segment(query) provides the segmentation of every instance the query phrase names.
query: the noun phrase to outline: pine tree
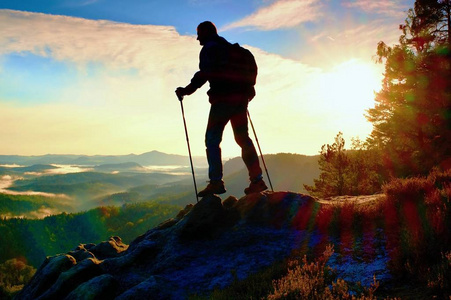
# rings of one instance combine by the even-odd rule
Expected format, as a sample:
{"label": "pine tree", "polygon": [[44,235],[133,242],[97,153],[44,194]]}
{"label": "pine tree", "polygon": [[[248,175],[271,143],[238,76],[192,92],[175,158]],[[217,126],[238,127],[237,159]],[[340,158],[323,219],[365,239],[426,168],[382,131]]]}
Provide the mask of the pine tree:
{"label": "pine tree", "polygon": [[373,123],[373,130],[369,139],[370,144],[382,150],[384,162],[394,176],[404,176],[427,173],[433,166],[451,167],[451,58],[450,35],[450,1],[424,0],[416,0],[414,9],[409,10],[405,24],[400,26],[402,33],[398,45],[390,47],[383,42],[378,43],[377,54],[379,62],[385,61],[385,75],[381,91],[376,94],[376,103],[374,108],[368,110],[367,119]]}
{"label": "pine tree", "polygon": [[304,185],[304,188],[313,195],[321,197],[339,196],[348,194],[349,190],[348,189],[349,185],[346,184],[347,178],[347,174],[350,164],[349,159],[345,151],[345,141],[341,132],[339,132],[335,138],[335,142],[332,144],[323,145],[320,152],[320,157],[318,162],[321,173],[319,179],[314,179],[314,186]]}

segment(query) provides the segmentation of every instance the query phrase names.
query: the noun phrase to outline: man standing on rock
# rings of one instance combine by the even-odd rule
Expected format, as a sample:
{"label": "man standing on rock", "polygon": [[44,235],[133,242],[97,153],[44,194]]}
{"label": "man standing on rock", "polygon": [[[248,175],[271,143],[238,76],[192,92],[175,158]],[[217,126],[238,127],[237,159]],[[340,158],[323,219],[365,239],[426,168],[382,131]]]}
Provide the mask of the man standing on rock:
{"label": "man standing on rock", "polygon": [[259,164],[258,156],[252,141],[249,136],[248,129],[247,109],[249,101],[255,97],[255,90],[253,85],[242,84],[230,79],[235,75],[229,66],[231,62],[232,44],[218,35],[215,25],[209,21],[205,21],[197,26],[197,39],[202,47],[200,55],[199,71],[195,73],[190,83],[185,87],[178,87],[175,92],[181,102],[184,96],[192,94],[208,81],[210,85],[208,94],[211,105],[205,139],[207,158],[209,166],[208,174],[210,181],[206,188],[199,192],[197,196],[202,197],[212,194],[221,194],[226,192],[223,180],[223,169],[220,144],[226,124],[230,121],[232,126],[235,140],[242,150],[242,158],[249,172],[250,185],[243,191],[247,194],[264,191],[267,187],[262,176],[262,170]]}

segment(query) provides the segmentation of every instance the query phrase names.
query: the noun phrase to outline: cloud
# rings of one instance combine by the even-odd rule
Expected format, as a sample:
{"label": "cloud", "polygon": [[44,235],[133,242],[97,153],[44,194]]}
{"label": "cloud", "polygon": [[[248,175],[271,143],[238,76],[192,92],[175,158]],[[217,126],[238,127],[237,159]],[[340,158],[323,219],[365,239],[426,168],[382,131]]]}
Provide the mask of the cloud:
{"label": "cloud", "polygon": [[176,66],[173,62],[190,52],[193,53],[198,51],[194,43],[190,48],[186,42],[190,38],[180,36],[172,26],[157,26],[133,25],[102,20],[98,21],[71,17],[6,10],[0,10],[0,55],[15,52],[23,53],[27,52],[47,57],[51,57],[57,60],[67,60],[81,64],[86,64],[92,62],[100,62],[114,68],[134,68],[143,69],[152,72],[156,65],[160,68],[170,69]]}
{"label": "cloud", "polygon": [[358,8],[368,13],[381,14],[394,17],[401,17],[405,16],[405,12],[409,8],[405,0],[380,0],[376,1],[372,0],[356,0],[354,1],[347,1],[343,2],[343,6],[350,8]]}
{"label": "cloud", "polygon": [[15,176],[5,175],[1,177],[0,178],[0,193],[4,194],[17,195],[38,195],[46,197],[55,198],[67,199],[71,199],[70,197],[64,194],[58,194],[41,192],[29,191],[16,191],[6,189],[9,188],[14,182],[14,181],[22,179],[21,177]]}
{"label": "cloud", "polygon": [[[178,105],[174,92],[177,86],[186,85],[197,68],[200,48],[194,36],[180,36],[171,26],[134,25],[104,21],[97,21],[71,17],[6,10],[0,10],[0,58],[13,53],[25,56],[32,54],[45,57],[67,65],[70,72],[76,74],[75,79],[67,85],[57,88],[62,90],[47,104],[17,106],[12,103],[4,103],[0,100],[2,125],[0,129],[4,153],[17,153],[17,145],[22,144],[22,149],[28,153],[34,149],[40,153],[64,152],[81,153],[123,153],[124,145],[128,144],[130,149],[141,152],[157,149],[164,143],[168,144],[160,149],[169,151],[170,143],[151,138],[154,132],[167,131],[166,139],[173,137],[179,126],[174,120],[178,115]],[[42,94],[39,98],[46,98],[48,94]],[[64,76],[67,74],[56,74],[53,76]],[[49,91],[55,87],[48,86]]]}
{"label": "cloud", "polygon": [[64,212],[56,208],[50,208],[43,206],[42,207],[35,211],[27,212],[29,213],[24,213],[19,215],[15,215],[15,214],[9,212],[5,214],[0,214],[0,217],[8,219],[13,218],[23,218],[36,219],[40,219],[53,215],[62,214],[60,213]]}
{"label": "cloud", "polygon": [[65,5],[69,7],[80,7],[92,5],[99,2],[101,0],[66,0],[67,1],[63,2],[63,5]]}
{"label": "cloud", "polygon": [[340,30],[337,28],[330,28],[311,38],[311,41],[323,41],[327,39],[336,44],[346,44],[352,47],[368,49],[369,48],[375,51],[377,42],[381,40],[391,43],[398,40],[400,33],[398,26],[394,23],[387,23],[380,20],[375,20],[365,24],[359,24]]}
{"label": "cloud", "polygon": [[291,28],[303,23],[316,21],[320,17],[322,16],[321,7],[322,7],[318,0],[278,0],[270,5],[262,8],[241,20],[225,26],[222,30],[228,30],[241,27],[249,27],[261,30],[271,30],[285,28]]}
{"label": "cloud", "polygon": [[[193,74],[198,68],[199,45],[194,36],[182,36],[171,26],[136,25],[53,15],[5,10],[0,10],[0,58],[13,54],[44,56],[51,60],[67,65],[70,73],[75,73],[73,80],[64,84],[54,98],[44,103],[0,100],[0,135],[2,139],[2,153],[7,154],[37,155],[51,153],[82,154],[116,154],[141,153],[153,150],[186,155],[186,143],[179,103],[174,94],[175,87],[187,85]],[[330,112],[330,101],[336,100],[330,94],[325,100],[323,91],[328,89],[327,83],[328,75],[323,70],[255,48],[249,47],[256,57],[259,67],[257,97],[251,103],[249,108],[265,153],[290,152],[316,154],[322,145],[333,138],[340,129],[351,135],[360,135],[361,123],[350,123],[343,129],[343,119],[352,120],[352,114],[364,114],[360,112],[340,111],[343,106],[336,106],[336,111]],[[184,101],[185,114],[190,135],[190,144],[194,155],[205,155],[204,136],[209,107],[206,93],[207,85]],[[265,28],[276,28],[276,21],[283,23],[295,10],[301,18],[320,13],[316,1],[279,1],[256,13],[256,17],[250,26],[263,26],[262,20],[266,19]],[[224,157],[239,156],[240,151],[233,138],[230,127],[227,127],[222,145]],[[334,39],[341,38],[332,32],[329,36]],[[8,72],[4,64],[2,72]],[[57,73],[53,76],[66,75]],[[41,98],[49,96],[44,93]]]}
{"label": "cloud", "polygon": [[310,51],[303,56],[304,61],[320,61],[320,65],[324,67],[332,65],[338,61],[345,61],[351,58],[357,58],[365,60],[369,62],[374,62],[374,57],[376,53],[377,45],[378,41],[383,41],[389,45],[398,43],[400,34],[399,25],[402,19],[390,19],[378,18],[373,20],[368,20],[364,23],[348,22],[334,26],[330,24],[316,31],[302,33]]}

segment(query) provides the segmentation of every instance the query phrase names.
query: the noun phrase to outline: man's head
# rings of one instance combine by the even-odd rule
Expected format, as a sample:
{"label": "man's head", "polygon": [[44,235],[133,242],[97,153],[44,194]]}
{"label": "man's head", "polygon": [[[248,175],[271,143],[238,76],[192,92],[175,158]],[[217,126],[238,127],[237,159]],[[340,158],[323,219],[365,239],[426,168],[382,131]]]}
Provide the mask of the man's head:
{"label": "man's head", "polygon": [[217,31],[216,27],[213,23],[209,21],[205,21],[205,22],[200,23],[197,28],[197,36],[198,34],[197,40],[199,40],[200,45],[204,45],[207,41],[216,36],[217,36]]}

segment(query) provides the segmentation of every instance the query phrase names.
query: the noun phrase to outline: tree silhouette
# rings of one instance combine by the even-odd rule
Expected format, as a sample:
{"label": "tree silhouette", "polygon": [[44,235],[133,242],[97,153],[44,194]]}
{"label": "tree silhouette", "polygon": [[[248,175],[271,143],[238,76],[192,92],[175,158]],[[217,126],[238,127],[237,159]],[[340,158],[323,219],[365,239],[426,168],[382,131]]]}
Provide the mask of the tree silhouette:
{"label": "tree silhouette", "polygon": [[414,9],[409,10],[405,24],[400,26],[402,33],[399,40],[399,44],[392,47],[387,46],[383,41],[379,42],[377,49],[377,57],[379,62],[385,61],[385,75],[381,91],[376,94],[376,103],[374,108],[368,110],[367,119],[373,123],[373,130],[369,139],[370,144],[381,149],[385,164],[394,176],[406,176],[414,174],[426,174],[433,166],[451,167],[451,58],[450,35],[450,1],[417,0]]}
{"label": "tree silhouette", "polygon": [[320,152],[320,157],[318,162],[321,173],[318,179],[314,179],[314,186],[304,185],[304,188],[313,195],[323,197],[338,196],[347,194],[349,192],[347,188],[348,186],[346,183],[347,177],[346,175],[350,166],[350,161],[345,151],[345,141],[341,132],[339,132],[335,138],[335,142],[332,144],[323,145]]}

